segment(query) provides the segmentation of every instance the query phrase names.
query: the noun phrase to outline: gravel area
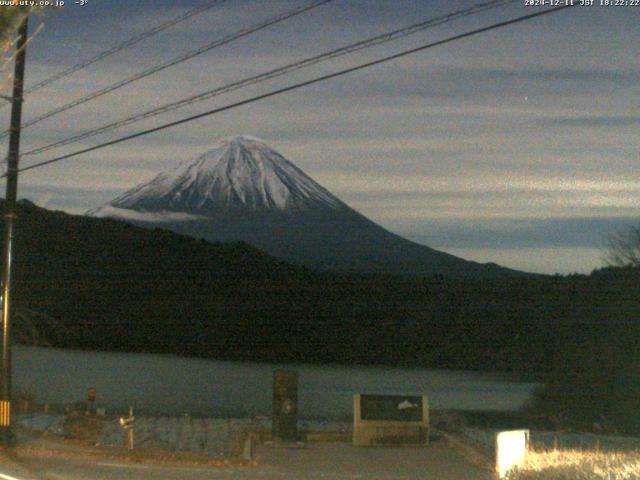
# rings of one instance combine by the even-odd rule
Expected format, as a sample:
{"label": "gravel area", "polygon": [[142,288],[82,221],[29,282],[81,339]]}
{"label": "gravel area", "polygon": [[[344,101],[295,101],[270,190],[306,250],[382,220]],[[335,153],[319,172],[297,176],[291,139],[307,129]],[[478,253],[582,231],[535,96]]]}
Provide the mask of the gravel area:
{"label": "gravel area", "polygon": [[[136,416],[135,425],[135,446],[142,448],[157,448],[175,452],[189,452],[208,455],[212,457],[230,455],[238,452],[248,432],[271,431],[271,420],[267,417],[243,418],[196,418],[187,416],[177,417],[162,417]],[[63,425],[65,421],[65,415],[39,414],[41,415],[19,415],[16,420],[20,426],[36,432],[46,432],[60,435],[64,433]],[[303,433],[308,432],[349,432],[353,429],[350,421],[303,420],[299,422],[299,431]],[[120,425],[117,419],[106,420],[97,444],[107,446],[122,446],[126,444],[126,432]]]}
{"label": "gravel area", "polygon": [[[185,417],[138,417],[135,421],[135,446],[143,448],[158,448],[170,451],[185,451],[212,456],[229,455],[237,452],[246,433],[261,426],[254,421],[247,419],[216,419],[212,418],[200,419]],[[119,446],[124,444],[126,434],[117,421],[111,421],[106,424],[99,438],[99,444],[109,446]]]}
{"label": "gravel area", "polygon": [[[138,447],[160,448],[172,451],[187,451],[211,456],[228,455],[238,451],[247,433],[251,432],[271,430],[271,422],[269,418],[261,417],[250,419],[236,419],[173,417],[140,417],[135,420],[135,442]],[[351,430],[351,423],[341,422],[319,421],[308,420],[299,422],[299,428],[300,432],[317,431],[327,431],[346,432]],[[106,424],[99,439],[101,445],[123,445],[125,432],[115,420]]]}
{"label": "gravel area", "polygon": [[65,419],[64,415],[45,414],[31,415],[19,414],[14,417],[17,424],[22,427],[38,432],[47,432],[61,435],[64,433],[63,428],[63,424]]}

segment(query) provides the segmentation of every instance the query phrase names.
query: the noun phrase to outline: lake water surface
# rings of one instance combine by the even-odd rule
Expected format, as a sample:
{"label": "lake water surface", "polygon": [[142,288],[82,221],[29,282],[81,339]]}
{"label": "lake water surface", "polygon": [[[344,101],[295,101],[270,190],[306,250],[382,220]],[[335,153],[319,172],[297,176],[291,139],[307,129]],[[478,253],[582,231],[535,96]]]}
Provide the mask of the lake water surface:
{"label": "lake water surface", "polygon": [[270,415],[271,409],[273,371],[279,367],[299,372],[299,413],[301,418],[349,418],[352,412],[352,397],[354,393],[428,394],[430,408],[468,410],[515,410],[524,405],[534,390],[535,384],[513,382],[505,376],[474,372],[405,368],[266,364],[217,361],[164,355],[90,352],[35,347],[17,346],[13,348],[13,390],[32,393],[39,403],[61,404],[84,400],[88,386],[97,389],[97,403],[111,411],[123,411],[131,404],[137,412],[152,415],[238,416]]}

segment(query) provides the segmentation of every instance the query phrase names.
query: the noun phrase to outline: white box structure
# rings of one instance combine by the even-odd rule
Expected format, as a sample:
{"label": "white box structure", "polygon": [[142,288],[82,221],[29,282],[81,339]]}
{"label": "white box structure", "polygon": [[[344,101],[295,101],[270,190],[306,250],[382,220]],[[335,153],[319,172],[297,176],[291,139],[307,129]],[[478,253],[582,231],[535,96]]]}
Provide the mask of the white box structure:
{"label": "white box structure", "polygon": [[515,430],[496,433],[496,470],[500,478],[505,478],[511,469],[521,464],[525,460],[529,444],[529,430]]}

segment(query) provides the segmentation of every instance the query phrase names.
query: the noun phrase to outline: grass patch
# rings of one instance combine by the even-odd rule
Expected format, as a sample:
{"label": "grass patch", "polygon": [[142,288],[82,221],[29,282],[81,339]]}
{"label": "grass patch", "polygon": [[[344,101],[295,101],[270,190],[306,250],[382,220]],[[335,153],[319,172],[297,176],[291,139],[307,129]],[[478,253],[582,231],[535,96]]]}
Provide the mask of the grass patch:
{"label": "grass patch", "polygon": [[509,476],[509,480],[622,480],[640,479],[640,451],[617,452],[567,450],[551,450],[549,451],[530,451],[524,464],[513,470]]}

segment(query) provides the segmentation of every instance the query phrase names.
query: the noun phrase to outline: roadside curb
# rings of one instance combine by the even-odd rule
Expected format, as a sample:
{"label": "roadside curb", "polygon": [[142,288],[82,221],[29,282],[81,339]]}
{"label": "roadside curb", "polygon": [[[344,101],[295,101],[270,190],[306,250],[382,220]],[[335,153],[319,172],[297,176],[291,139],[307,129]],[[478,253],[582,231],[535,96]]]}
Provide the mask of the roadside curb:
{"label": "roadside curb", "polygon": [[252,466],[252,462],[233,457],[216,458],[202,457],[161,450],[152,450],[142,449],[131,451],[120,449],[93,447],[64,448],[46,447],[37,447],[27,445],[17,447],[13,453],[13,457],[18,461],[22,458],[47,458],[51,457],[73,459],[111,460],[133,464],[142,464],[192,466],[219,468],[225,468],[230,466],[247,467]]}
{"label": "roadside curb", "polygon": [[15,459],[15,455],[13,451],[8,451],[5,449],[0,449],[0,479],[6,479],[14,477],[23,480],[29,480],[38,478],[33,473],[24,467]]}
{"label": "roadside curb", "polygon": [[454,433],[438,431],[441,435],[447,446],[448,446],[456,451],[468,461],[481,468],[495,473],[495,460],[493,456],[483,448],[479,446],[462,435]]}
{"label": "roadside curb", "polygon": [[351,442],[353,436],[352,432],[345,432],[328,431],[324,432],[306,432],[305,437],[307,442]]}
{"label": "roadside curb", "polygon": [[[300,440],[308,442],[351,442],[354,434],[350,431],[342,431],[329,430],[325,431],[300,431]],[[270,430],[255,430],[248,433],[253,436],[254,440],[258,441],[262,443],[273,441],[273,436]]]}

